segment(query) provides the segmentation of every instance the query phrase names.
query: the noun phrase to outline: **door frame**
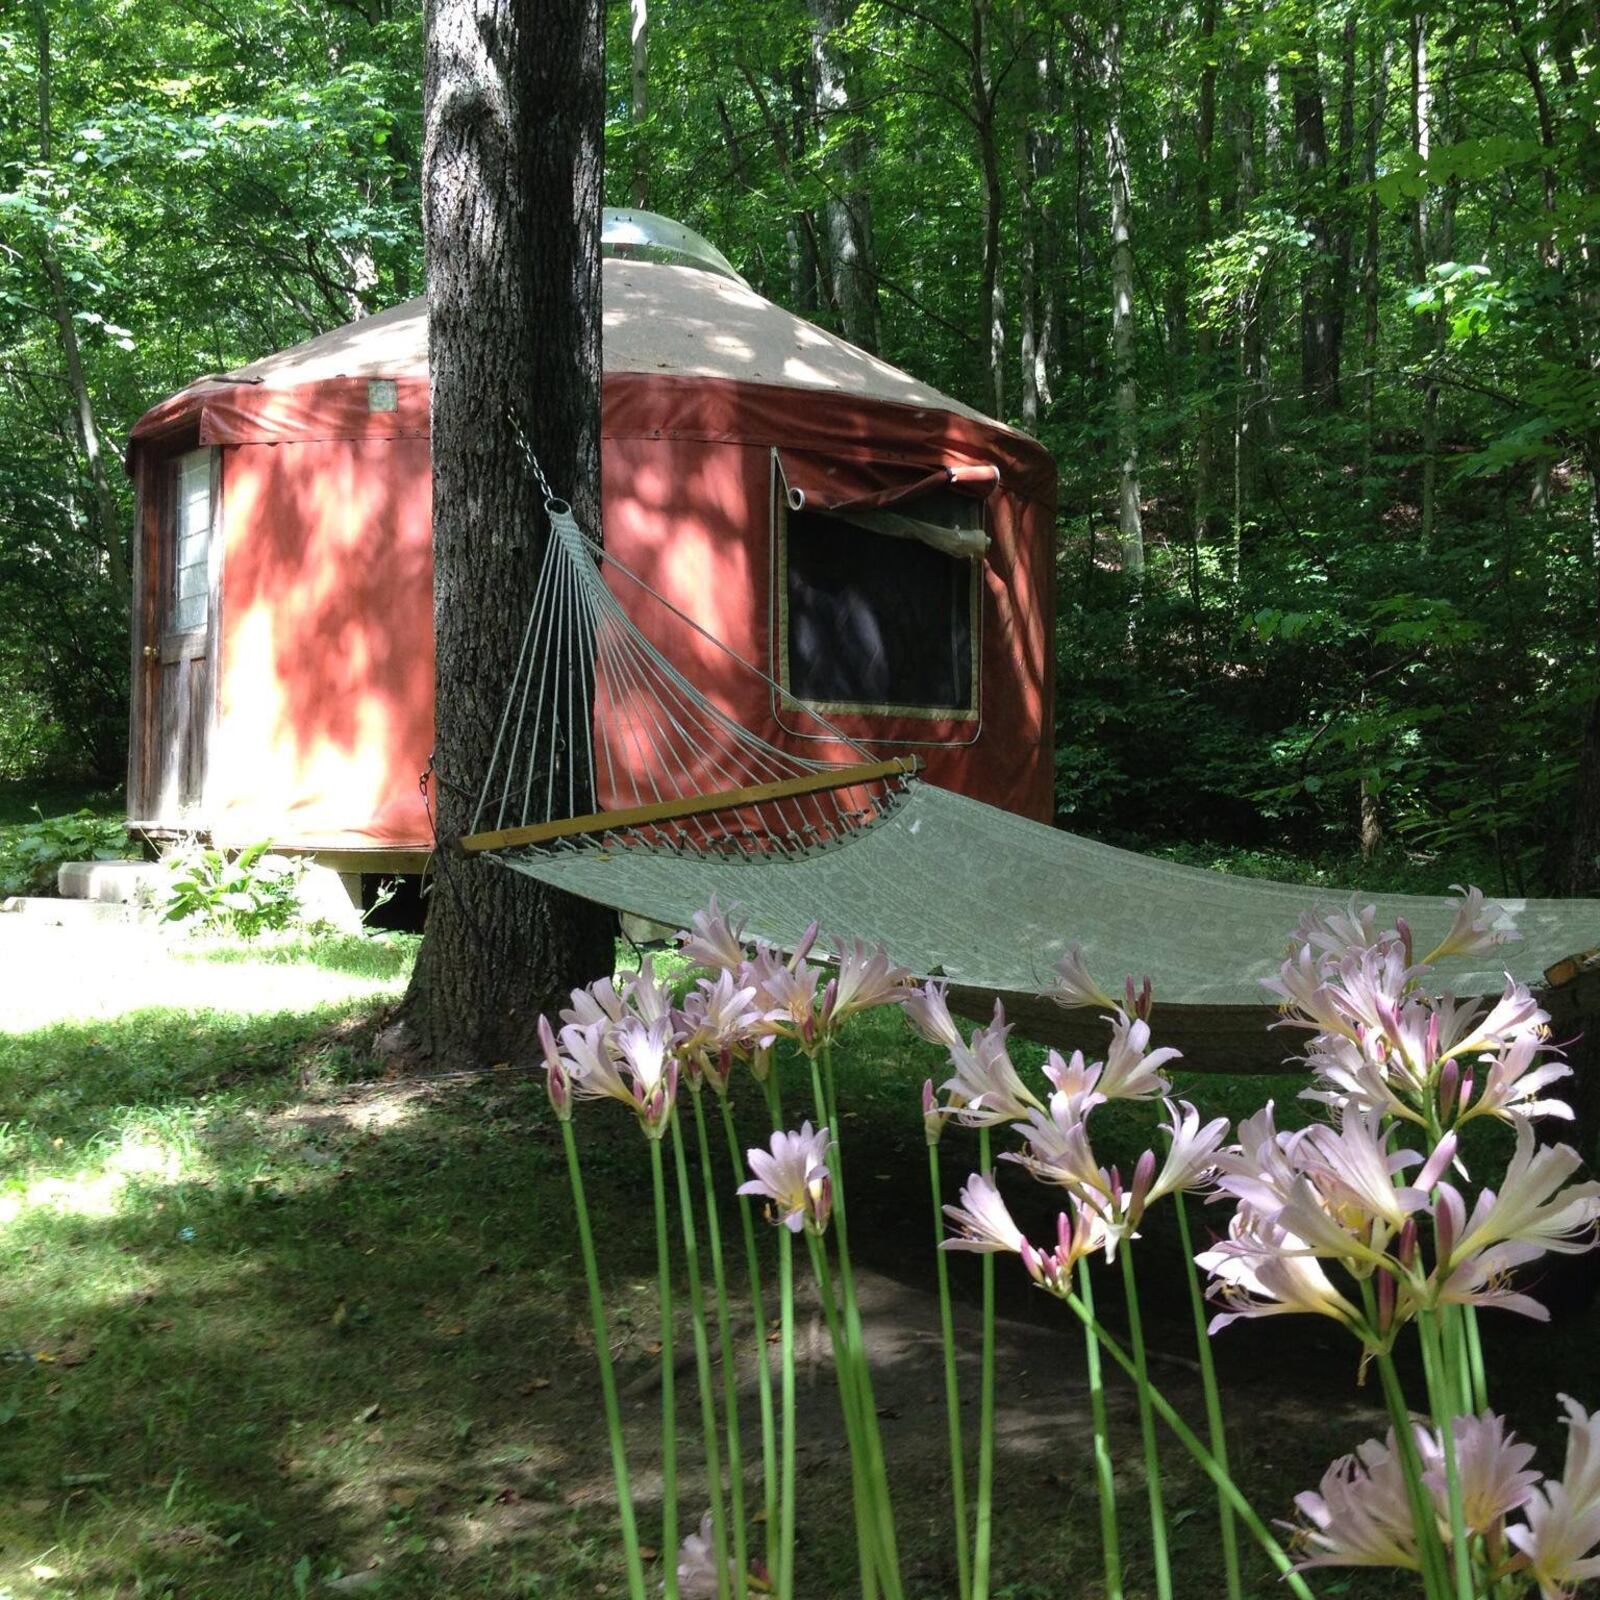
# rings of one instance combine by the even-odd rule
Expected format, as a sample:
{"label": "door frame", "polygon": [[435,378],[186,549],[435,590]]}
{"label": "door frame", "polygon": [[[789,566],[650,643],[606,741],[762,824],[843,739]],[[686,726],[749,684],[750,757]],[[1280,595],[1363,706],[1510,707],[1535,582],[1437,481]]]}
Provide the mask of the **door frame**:
{"label": "door frame", "polygon": [[[220,716],[219,644],[222,589],[224,502],[222,448],[202,443],[193,425],[147,442],[139,454],[135,482],[136,500],[132,571],[133,604],[130,609],[130,728],[127,799],[130,826],[144,824],[163,830],[197,831],[206,826],[205,803],[210,758]],[[208,589],[205,652],[208,665],[204,736],[205,767],[199,795],[190,807],[169,815],[161,814],[159,712],[159,677],[168,637],[164,627],[176,535],[176,484],[178,461],[183,455],[202,448],[211,450],[211,533],[208,550]]]}

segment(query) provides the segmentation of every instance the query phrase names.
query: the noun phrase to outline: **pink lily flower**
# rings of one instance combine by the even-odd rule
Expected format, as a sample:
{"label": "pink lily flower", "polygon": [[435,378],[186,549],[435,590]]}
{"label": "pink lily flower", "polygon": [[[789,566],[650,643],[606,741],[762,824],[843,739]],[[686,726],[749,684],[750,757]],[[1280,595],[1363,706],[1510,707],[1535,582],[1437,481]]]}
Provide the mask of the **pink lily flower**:
{"label": "pink lily flower", "polygon": [[1055,968],[1056,978],[1043,992],[1063,1008],[1096,1007],[1109,1011],[1120,1010],[1119,1003],[1100,986],[1089,972],[1081,944],[1075,940]]}
{"label": "pink lily flower", "polygon": [[1377,910],[1374,904],[1359,908],[1354,895],[1343,912],[1327,907],[1319,907],[1303,915],[1291,937],[1293,946],[1313,949],[1337,960],[1372,947],[1391,934],[1377,927]]}
{"label": "pink lily flower", "polygon": [[1548,1482],[1523,1507],[1526,1526],[1511,1525],[1507,1537],[1523,1557],[1540,1588],[1541,1600],[1567,1600],[1584,1582],[1600,1576],[1600,1411],[1590,1413],[1565,1394],[1560,1397],[1566,1413],[1568,1446],[1562,1479]]}
{"label": "pink lily flower", "polygon": [[883,947],[873,947],[858,939],[836,945],[837,976],[833,1002],[823,1025],[834,1028],[851,1015],[880,1006],[903,1003],[912,985],[912,975],[909,969],[893,964]]}
{"label": "pink lily flower", "polygon": [[695,964],[715,970],[737,969],[744,963],[746,956],[743,939],[744,924],[731,925],[729,919],[721,910],[714,892],[706,908],[693,914],[690,930],[681,930],[677,936],[681,952]]}
{"label": "pink lily flower", "polygon": [[950,1015],[947,1000],[947,984],[931,979],[922,986],[908,989],[902,1007],[907,1020],[916,1034],[928,1043],[950,1050],[965,1048],[966,1041]]}
{"label": "pink lily flower", "polygon": [[564,1024],[586,1027],[596,1024],[607,1025],[621,1021],[625,1013],[624,1003],[612,977],[608,975],[583,988],[575,989],[571,992],[570,1004],[559,1013]]}
{"label": "pink lily flower", "polygon": [[831,1143],[827,1127],[815,1131],[807,1120],[798,1132],[774,1131],[768,1150],[753,1148],[746,1151],[747,1165],[753,1176],[739,1187],[738,1194],[759,1195],[770,1201],[779,1221],[792,1232],[806,1230],[820,1236],[826,1229],[831,1215],[832,1183],[826,1160]]}
{"label": "pink lily flower", "polygon": [[1570,1121],[1574,1119],[1573,1109],[1565,1101],[1542,1097],[1540,1092],[1551,1084],[1572,1076],[1572,1069],[1563,1061],[1553,1060],[1536,1067],[1532,1065],[1541,1052],[1552,1048],[1530,1032],[1513,1040],[1489,1060],[1483,1090],[1476,1102],[1459,1112],[1458,1125],[1487,1114],[1509,1123],[1519,1118],[1555,1117]]}
{"label": "pink lily flower", "polygon": [[671,1049],[671,1017],[662,1016],[647,1024],[631,1017],[614,1031],[613,1038],[624,1068],[631,1099],[642,1127],[650,1138],[661,1139],[669,1127],[677,1093],[679,1069],[677,1060]]}
{"label": "pink lily flower", "polygon": [[[1529,1503],[1540,1481],[1540,1474],[1528,1468],[1535,1454],[1534,1447],[1518,1441],[1506,1428],[1504,1418],[1488,1413],[1480,1416],[1464,1415],[1455,1417],[1452,1424],[1455,1460],[1467,1527],[1472,1533],[1485,1535],[1497,1530],[1511,1512]],[[1422,1479],[1434,1502],[1442,1539],[1449,1540],[1450,1512],[1447,1471],[1439,1433],[1431,1429],[1417,1429],[1419,1455],[1423,1466]]]}
{"label": "pink lily flower", "polygon": [[939,1249],[980,1253],[1023,1253],[1027,1247],[1027,1241],[1014,1221],[990,1174],[974,1173],[967,1180],[960,1193],[960,1205],[945,1205],[944,1210],[959,1231],[941,1241]]}
{"label": "pink lily flower", "polygon": [[956,1117],[967,1126],[994,1125],[1022,1120],[1041,1103],[1023,1083],[1009,1057],[1006,1042],[1010,1030],[998,1001],[991,1024],[973,1031],[970,1046],[952,1047],[949,1058],[955,1074],[940,1087],[957,1103]]}
{"label": "pink lily flower", "polygon": [[1448,1250],[1441,1243],[1441,1253],[1452,1262],[1508,1241],[1533,1244],[1544,1250],[1576,1255],[1594,1247],[1600,1215],[1600,1182],[1591,1181],[1560,1187],[1582,1164],[1582,1158],[1568,1145],[1536,1147],[1531,1124],[1519,1119],[1516,1129],[1516,1145],[1498,1192],[1488,1189],[1481,1191],[1469,1216],[1463,1216],[1464,1205],[1458,1193],[1448,1185],[1439,1185],[1440,1207],[1435,1218],[1445,1220],[1453,1235]]}
{"label": "pink lily flower", "polygon": [[1288,1314],[1313,1314],[1331,1317],[1365,1339],[1368,1330],[1361,1312],[1334,1287],[1304,1241],[1286,1230],[1274,1217],[1241,1203],[1230,1222],[1229,1237],[1195,1256],[1196,1263],[1213,1278],[1210,1295],[1226,1308],[1209,1322],[1209,1331],[1215,1333],[1238,1319]]}
{"label": "pink lily flower", "polygon": [[1405,1478],[1391,1431],[1386,1441],[1366,1440],[1354,1454],[1338,1458],[1326,1471],[1316,1491],[1305,1491],[1294,1498],[1303,1522],[1295,1531],[1295,1544],[1306,1553],[1295,1565],[1301,1570],[1325,1566],[1371,1566],[1421,1570],[1417,1534],[1411,1519]]}
{"label": "pink lily flower", "polygon": [[1170,1047],[1149,1050],[1150,1028],[1146,1021],[1120,1015],[1115,1022],[1106,1060],[1097,1085],[1098,1091],[1106,1100],[1163,1098],[1171,1092],[1171,1083],[1159,1070],[1169,1062],[1180,1058],[1182,1052]]}
{"label": "pink lily flower", "polygon": [[1460,896],[1452,925],[1442,941],[1424,959],[1423,964],[1431,965],[1443,959],[1483,954],[1501,945],[1521,938],[1503,907],[1494,902],[1486,902],[1480,889],[1456,884],[1451,886],[1454,893]]}

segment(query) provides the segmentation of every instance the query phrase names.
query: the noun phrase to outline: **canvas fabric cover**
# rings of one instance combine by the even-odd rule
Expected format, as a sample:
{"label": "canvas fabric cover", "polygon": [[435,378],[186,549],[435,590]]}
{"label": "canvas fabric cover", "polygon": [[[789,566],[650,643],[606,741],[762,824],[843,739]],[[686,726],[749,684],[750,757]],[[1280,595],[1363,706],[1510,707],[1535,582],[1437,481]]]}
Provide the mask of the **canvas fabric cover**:
{"label": "canvas fabric cover", "polygon": [[[858,759],[846,743],[816,737],[815,723],[784,712],[773,692],[671,615],[662,598],[762,672],[773,671],[780,615],[774,579],[775,450],[827,466],[838,495],[859,500],[939,475],[984,493],[990,548],[981,568],[980,716],[962,719],[871,714],[835,718],[843,733],[881,753],[917,750],[931,780],[1043,819],[1051,809],[1053,462],[1039,445],[786,312],[733,281],[689,267],[608,259],[604,268],[603,499],[606,549],[654,590],[609,573],[616,594],[655,643],[736,720],[815,759]],[[424,850],[433,843],[416,783],[432,748],[433,692],[431,513],[425,307],[416,301],[185,390],[152,409],[134,428],[128,457],[136,478],[198,443],[220,447],[222,569],[215,723],[199,825],[225,845],[270,838],[280,845],[339,850]]]}

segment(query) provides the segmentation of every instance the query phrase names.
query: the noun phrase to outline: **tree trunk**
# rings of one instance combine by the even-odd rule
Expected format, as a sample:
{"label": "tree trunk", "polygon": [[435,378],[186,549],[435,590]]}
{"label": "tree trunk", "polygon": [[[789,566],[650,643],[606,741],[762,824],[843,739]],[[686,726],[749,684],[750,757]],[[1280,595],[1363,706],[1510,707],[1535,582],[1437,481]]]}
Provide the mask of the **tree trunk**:
{"label": "tree trunk", "polygon": [[[1431,152],[1433,113],[1433,91],[1429,71],[1427,17],[1414,12],[1409,23],[1411,85],[1410,116],[1413,149],[1424,170]],[[1423,467],[1420,515],[1420,545],[1423,556],[1433,553],[1436,512],[1439,385],[1430,377],[1425,381],[1421,424]],[[1413,280],[1419,287],[1426,284],[1432,253],[1432,220],[1427,176],[1424,172],[1413,214],[1412,241]],[[1442,311],[1421,319],[1426,350],[1433,352],[1443,326]]]}
{"label": "tree trunk", "polygon": [[879,348],[879,303],[871,237],[870,201],[862,183],[868,160],[865,137],[859,126],[837,127],[854,116],[848,70],[834,36],[850,15],[847,0],[811,0],[815,108],[819,135],[827,154],[830,189],[825,215],[834,294],[842,332],[849,341],[873,353]]}
{"label": "tree trunk", "polygon": [[630,0],[630,121],[633,133],[631,188],[632,205],[642,209],[648,207],[649,154],[640,131],[648,115],[648,0]]}
{"label": "tree trunk", "polygon": [[[1577,896],[1600,896],[1600,693],[1591,702],[1578,764],[1573,828],[1566,868],[1565,893]],[[1595,587],[1596,625],[1600,630],[1600,430],[1591,431],[1584,442],[1583,459],[1589,482],[1588,525]]]}
{"label": "tree trunk", "polygon": [[612,968],[612,916],[488,862],[451,855],[451,841],[466,829],[491,750],[548,539],[541,503],[523,464],[512,419],[519,419],[556,492],[570,501],[580,525],[599,528],[600,224],[603,92],[601,0],[430,0],[426,14],[424,203],[429,285],[433,484],[439,875],[421,952],[390,1046],[437,1065],[527,1059],[536,1048],[536,1019],[574,985]]}
{"label": "tree trunk", "polygon": [[[131,603],[128,568],[120,516],[106,468],[93,402],[83,364],[66,277],[48,233],[39,247],[40,264],[49,293],[52,318],[56,326],[73,406],[74,429],[90,482],[93,536],[105,558],[107,575],[123,607]],[[48,0],[34,0],[37,54],[36,85],[40,165],[47,168],[53,159],[51,33]]]}
{"label": "tree trunk", "polygon": [[1003,419],[1005,414],[1004,340],[1005,332],[1005,291],[1000,262],[1003,193],[996,127],[996,99],[990,73],[988,31],[991,0],[973,0],[970,9],[969,72],[970,113],[978,136],[980,165],[983,178],[983,253],[981,302],[987,321],[987,369],[994,416]]}
{"label": "tree trunk", "polygon": [[1332,302],[1333,231],[1330,216],[1329,160],[1318,46],[1313,35],[1302,39],[1296,64],[1291,73],[1296,166],[1304,198],[1303,203],[1310,236],[1310,257],[1302,275],[1300,326],[1302,404],[1314,414],[1339,408],[1339,384],[1335,325],[1336,307]]}
{"label": "tree trunk", "polygon": [[1112,9],[1103,46],[1102,73],[1106,97],[1106,130],[1105,149],[1110,206],[1112,313],[1112,361],[1119,476],[1119,523],[1122,569],[1135,588],[1135,604],[1143,580],[1145,555],[1142,522],[1135,353],[1134,279],[1128,158],[1122,124],[1121,91],[1122,12],[1119,4]]}
{"label": "tree trunk", "polygon": [[1375,36],[1369,44],[1368,60],[1372,78],[1363,153],[1362,180],[1367,192],[1361,288],[1363,307],[1362,355],[1363,459],[1363,480],[1371,486],[1376,445],[1376,378],[1380,324],[1380,236],[1381,206],[1375,190],[1380,133],[1386,115],[1393,46],[1392,39],[1386,36],[1380,48]]}
{"label": "tree trunk", "polygon": [[[1215,331],[1210,316],[1201,316],[1195,334],[1195,370],[1198,394],[1194,459],[1192,538],[1197,546],[1209,541],[1214,491],[1216,428]],[[1215,0],[1201,0],[1200,33],[1204,58],[1201,74],[1196,140],[1194,199],[1194,242],[1197,253],[1204,251],[1212,236],[1211,166],[1216,120],[1216,64],[1213,58],[1216,8]]]}

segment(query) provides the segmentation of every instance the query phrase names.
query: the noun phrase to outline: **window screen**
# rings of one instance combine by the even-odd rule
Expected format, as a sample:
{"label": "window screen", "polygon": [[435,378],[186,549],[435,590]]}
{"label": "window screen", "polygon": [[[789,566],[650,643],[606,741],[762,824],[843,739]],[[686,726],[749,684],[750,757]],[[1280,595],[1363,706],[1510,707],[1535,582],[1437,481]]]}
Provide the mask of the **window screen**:
{"label": "window screen", "polygon": [[212,463],[209,449],[187,453],[177,461],[174,503],[173,574],[167,632],[198,632],[206,627],[209,596],[209,557],[212,517]]}
{"label": "window screen", "polygon": [[975,564],[913,539],[882,534],[824,513],[792,510],[787,516],[787,689],[799,699],[865,709],[909,708],[970,714],[974,709],[974,644]]}

